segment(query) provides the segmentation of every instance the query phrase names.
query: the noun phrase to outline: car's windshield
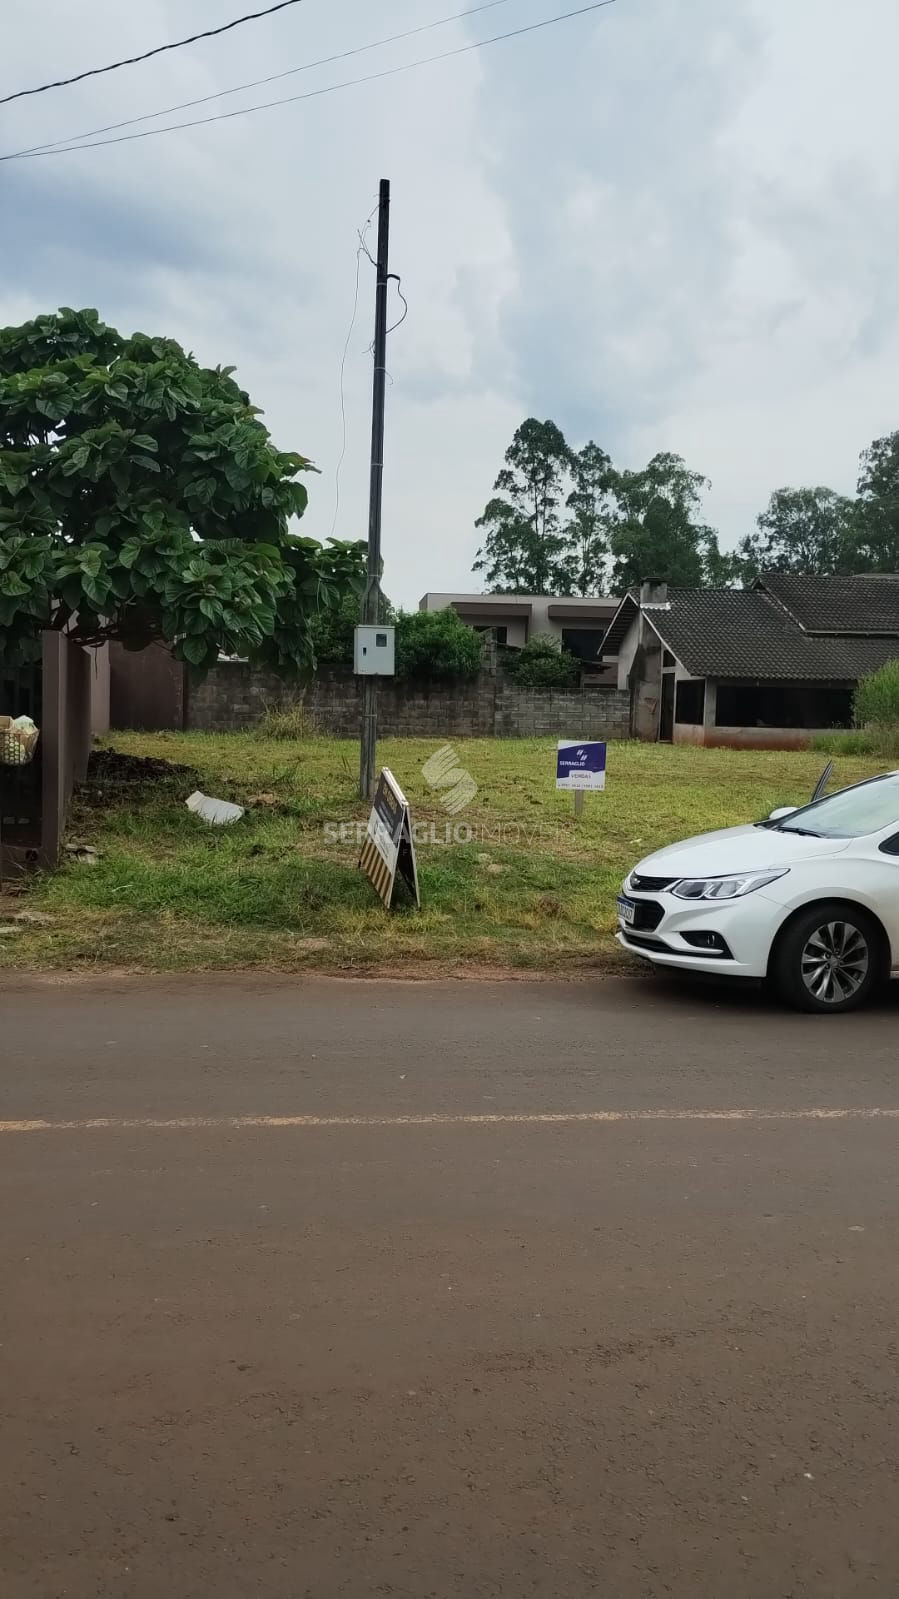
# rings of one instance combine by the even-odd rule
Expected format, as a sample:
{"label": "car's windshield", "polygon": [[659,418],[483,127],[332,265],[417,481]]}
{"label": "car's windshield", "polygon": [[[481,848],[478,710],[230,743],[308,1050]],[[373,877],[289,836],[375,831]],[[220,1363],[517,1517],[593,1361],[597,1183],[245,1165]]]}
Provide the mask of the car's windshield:
{"label": "car's windshield", "polygon": [[899,825],[899,774],[892,775],[869,781],[820,800],[773,824],[780,831],[812,834],[826,838],[855,838],[879,831],[893,824]]}

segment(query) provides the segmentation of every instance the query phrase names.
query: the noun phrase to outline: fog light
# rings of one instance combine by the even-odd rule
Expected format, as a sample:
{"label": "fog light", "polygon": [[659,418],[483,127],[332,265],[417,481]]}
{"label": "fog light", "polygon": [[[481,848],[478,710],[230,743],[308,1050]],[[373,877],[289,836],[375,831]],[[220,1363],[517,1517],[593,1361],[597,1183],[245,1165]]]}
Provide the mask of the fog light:
{"label": "fog light", "polygon": [[717,931],[689,931],[682,934],[684,941],[696,949],[711,954],[721,955],[725,958],[732,958],[729,948],[725,940]]}

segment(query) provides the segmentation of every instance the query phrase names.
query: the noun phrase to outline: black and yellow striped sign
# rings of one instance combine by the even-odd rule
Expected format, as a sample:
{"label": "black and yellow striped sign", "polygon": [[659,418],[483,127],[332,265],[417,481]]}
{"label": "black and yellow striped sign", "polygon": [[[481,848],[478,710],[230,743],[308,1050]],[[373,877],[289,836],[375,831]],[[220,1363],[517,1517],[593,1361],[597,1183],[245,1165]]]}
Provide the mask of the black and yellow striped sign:
{"label": "black and yellow striped sign", "polygon": [[363,845],[359,865],[372,883],[377,893],[389,910],[391,905],[395,880],[395,874],[382,856],[374,840],[368,836]]}
{"label": "black and yellow striped sign", "polygon": [[410,811],[406,799],[388,768],[381,771],[359,864],[388,910],[392,909],[397,877],[401,876],[407,884],[420,910],[421,906]]}

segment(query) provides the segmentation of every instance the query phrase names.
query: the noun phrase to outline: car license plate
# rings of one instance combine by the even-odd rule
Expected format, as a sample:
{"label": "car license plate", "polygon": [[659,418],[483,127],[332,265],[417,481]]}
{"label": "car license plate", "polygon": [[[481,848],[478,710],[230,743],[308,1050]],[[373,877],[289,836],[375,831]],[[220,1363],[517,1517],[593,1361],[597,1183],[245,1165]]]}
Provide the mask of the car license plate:
{"label": "car license plate", "polygon": [[623,898],[619,898],[617,902],[618,914],[619,922],[625,925],[633,925],[637,906],[632,902]]}

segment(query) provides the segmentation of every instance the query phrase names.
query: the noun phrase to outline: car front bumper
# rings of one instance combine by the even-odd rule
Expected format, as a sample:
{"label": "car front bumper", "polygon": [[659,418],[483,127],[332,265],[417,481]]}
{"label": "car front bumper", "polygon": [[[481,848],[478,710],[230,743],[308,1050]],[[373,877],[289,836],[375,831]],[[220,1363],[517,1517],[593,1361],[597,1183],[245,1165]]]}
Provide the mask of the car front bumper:
{"label": "car front bumper", "polygon": [[[785,909],[759,892],[726,902],[679,900],[669,893],[644,896],[626,892],[623,896],[638,906],[659,905],[664,913],[653,928],[625,926],[619,919],[618,942],[629,952],[658,965],[713,975],[759,979],[766,977],[772,943],[785,916]],[[702,950],[689,941],[687,935],[715,935],[724,943],[725,950]]]}

